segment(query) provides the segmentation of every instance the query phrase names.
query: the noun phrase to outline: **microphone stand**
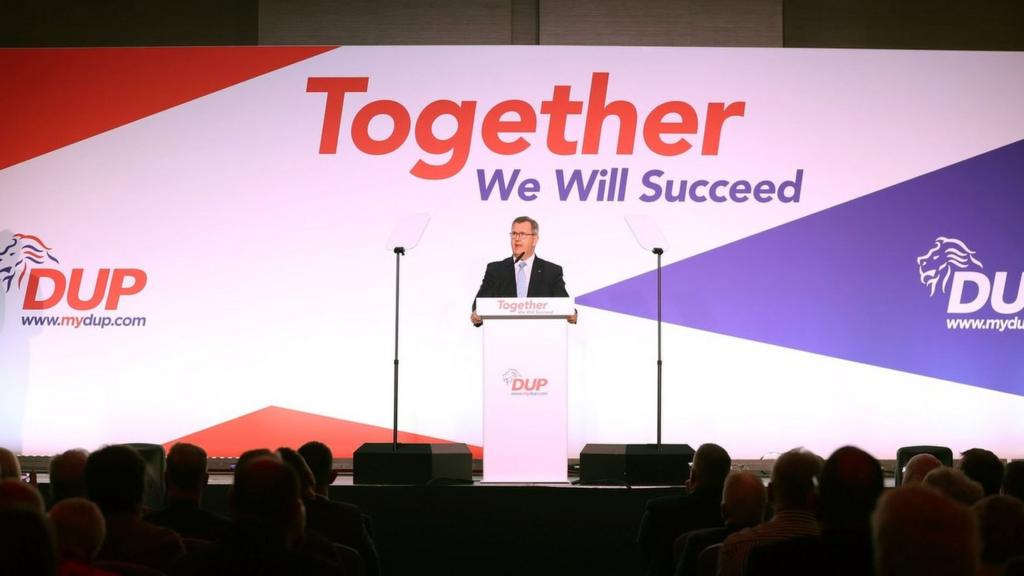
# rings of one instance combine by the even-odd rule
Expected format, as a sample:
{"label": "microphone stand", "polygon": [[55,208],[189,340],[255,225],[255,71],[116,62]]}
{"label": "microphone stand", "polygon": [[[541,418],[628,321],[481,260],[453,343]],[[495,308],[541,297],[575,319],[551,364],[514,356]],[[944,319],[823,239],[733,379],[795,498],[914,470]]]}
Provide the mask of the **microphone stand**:
{"label": "microphone stand", "polygon": [[394,252],[396,255],[396,279],[395,302],[395,346],[394,369],[393,400],[393,438],[392,447],[394,452],[398,452],[398,402],[399,380],[399,306],[400,284],[400,262],[401,258],[405,253],[405,247],[395,247]]}
{"label": "microphone stand", "polygon": [[658,350],[657,357],[657,450],[660,451],[662,444],[662,368],[663,364],[662,357],[662,267],[661,258],[664,251],[661,247],[655,247],[652,251],[657,257],[657,346]]}

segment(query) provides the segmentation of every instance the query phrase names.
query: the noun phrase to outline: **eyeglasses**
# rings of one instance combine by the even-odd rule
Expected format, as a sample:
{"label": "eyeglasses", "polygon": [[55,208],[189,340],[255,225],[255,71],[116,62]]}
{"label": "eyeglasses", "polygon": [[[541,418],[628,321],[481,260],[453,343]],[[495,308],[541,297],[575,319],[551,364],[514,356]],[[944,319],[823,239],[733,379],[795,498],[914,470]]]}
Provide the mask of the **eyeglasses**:
{"label": "eyeglasses", "polygon": [[509,236],[514,239],[521,239],[532,236],[536,236],[536,233],[513,232],[509,232]]}

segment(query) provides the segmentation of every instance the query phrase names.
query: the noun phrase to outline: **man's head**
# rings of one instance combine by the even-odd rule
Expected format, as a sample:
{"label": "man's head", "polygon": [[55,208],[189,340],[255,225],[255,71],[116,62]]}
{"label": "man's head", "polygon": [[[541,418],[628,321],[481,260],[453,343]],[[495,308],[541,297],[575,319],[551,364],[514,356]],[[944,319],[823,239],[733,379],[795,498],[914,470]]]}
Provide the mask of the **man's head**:
{"label": "man's head", "polygon": [[713,487],[717,489],[721,487],[730,471],[731,465],[731,458],[725,449],[716,444],[707,443],[700,445],[694,456],[687,485],[691,491],[703,486]]}
{"label": "man's head", "polygon": [[851,446],[845,446],[835,451],[825,463],[821,474],[819,502],[823,524],[831,528],[842,528],[867,530],[871,514],[884,487],[883,471],[879,462],[873,456],[858,448]]}
{"label": "man's head", "polygon": [[510,233],[512,251],[515,256],[520,256],[524,259],[531,258],[534,254],[536,245],[539,239],[539,224],[534,220],[526,216],[520,216],[513,221]]}
{"label": "man's head", "polygon": [[85,496],[85,469],[88,456],[88,452],[82,449],[71,449],[53,457],[49,465],[51,499],[51,503],[55,504],[65,499]]}
{"label": "man's head", "polygon": [[1024,556],[1024,503],[1012,497],[1000,495],[992,495],[981,500],[971,507],[978,523],[982,547],[981,558],[982,562],[989,565],[1000,565],[1015,557]]}
{"label": "man's head", "polygon": [[300,484],[294,470],[285,464],[275,454],[253,456],[237,467],[229,497],[232,514],[236,522],[263,527],[280,538],[288,547],[293,545],[304,535],[305,513],[300,497]]}
{"label": "man's head", "polygon": [[105,521],[98,507],[92,502],[83,498],[73,497],[61,501],[52,508],[48,515],[55,533],[61,557],[87,562],[94,560],[105,538]]}
{"label": "man's head", "polygon": [[276,449],[276,453],[280,458],[283,463],[293,469],[296,474],[300,484],[300,495],[303,500],[311,499],[315,497],[315,479],[313,474],[309,467],[301,455],[293,449],[285,447]]}
{"label": "man's head", "polygon": [[722,495],[721,512],[724,522],[728,526],[751,526],[759,523],[763,517],[766,500],[766,491],[760,477],[749,471],[737,471],[729,474],[725,481]]}
{"label": "man's head", "polygon": [[300,447],[298,451],[313,473],[316,484],[316,492],[326,497],[328,492],[328,487],[333,483],[337,476],[337,471],[333,470],[333,455],[329,447],[322,442],[310,441]]}
{"label": "man's head", "polygon": [[20,479],[21,472],[19,463],[14,453],[7,449],[0,447],[0,480],[7,479]]}
{"label": "man's head", "polygon": [[875,575],[880,576],[892,576],[910,574],[958,575],[971,576],[975,574],[979,548],[975,521],[968,509],[956,503],[937,492],[922,486],[899,487],[886,493],[880,499],[872,521],[875,559]]}
{"label": "man's head", "polygon": [[165,480],[168,499],[182,501],[199,502],[203,491],[208,481],[207,464],[207,453],[200,447],[185,443],[177,443],[169,450],[166,460]]}
{"label": "man's head", "polygon": [[19,480],[11,479],[0,480],[0,508],[24,508],[41,514],[45,510],[43,499],[36,488]]}
{"label": "man's head", "polygon": [[933,470],[942,466],[941,461],[934,455],[927,453],[921,453],[912,457],[906,464],[902,479],[902,486],[910,486],[920,484],[926,475]]}
{"label": "man's head", "polygon": [[777,460],[772,471],[771,482],[768,487],[769,496],[776,512],[784,510],[814,510],[816,506],[817,494],[817,482],[821,467],[821,459],[816,455],[801,448],[797,448],[784,453]]}
{"label": "man's head", "polygon": [[981,484],[986,496],[998,494],[1001,486],[1004,472],[1004,463],[991,451],[979,448],[972,448],[962,453],[959,468],[965,475]]}
{"label": "man's head", "polygon": [[966,506],[971,506],[985,495],[981,484],[969,478],[959,470],[947,467],[940,467],[927,474],[922,484],[926,487],[934,489],[955,501]]}
{"label": "man's head", "polygon": [[140,514],[145,486],[145,462],[135,449],[124,445],[110,445],[88,455],[85,472],[86,491],[89,499],[96,503],[105,516],[120,513]]}

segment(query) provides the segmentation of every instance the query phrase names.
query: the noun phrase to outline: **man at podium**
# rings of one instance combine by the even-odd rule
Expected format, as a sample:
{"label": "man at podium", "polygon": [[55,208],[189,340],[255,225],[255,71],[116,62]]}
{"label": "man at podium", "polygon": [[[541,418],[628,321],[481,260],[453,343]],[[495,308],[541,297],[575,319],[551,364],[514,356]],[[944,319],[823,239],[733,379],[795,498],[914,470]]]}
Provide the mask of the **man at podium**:
{"label": "man at podium", "polygon": [[[541,259],[535,255],[535,248],[539,239],[539,224],[527,215],[514,218],[509,236],[511,241],[512,256],[500,261],[492,262],[487,265],[484,277],[476,298],[501,297],[517,298],[538,297],[568,297],[561,266]],[[474,300],[471,322],[476,326],[482,326],[483,320],[476,313],[476,301]],[[569,322],[575,324],[578,317],[574,314],[568,318]]]}

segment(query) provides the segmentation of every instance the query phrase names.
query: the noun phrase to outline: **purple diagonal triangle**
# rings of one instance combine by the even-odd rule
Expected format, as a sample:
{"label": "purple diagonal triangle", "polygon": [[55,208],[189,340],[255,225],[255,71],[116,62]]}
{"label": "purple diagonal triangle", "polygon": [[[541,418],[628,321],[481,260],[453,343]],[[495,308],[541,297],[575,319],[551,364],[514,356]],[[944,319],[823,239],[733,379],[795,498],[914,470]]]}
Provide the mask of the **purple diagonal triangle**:
{"label": "purple diagonal triangle", "polygon": [[[930,250],[938,237],[956,237],[975,252],[989,278],[997,271],[1008,271],[1004,300],[1014,303],[1024,270],[1024,144],[1023,140],[667,266],[663,270],[663,319],[670,323],[1020,395],[1024,395],[1024,330],[954,330],[947,328],[947,317],[1011,319],[1015,316],[996,313],[988,304],[975,314],[947,315],[948,295],[937,291],[933,297],[920,281],[916,259]],[[651,319],[656,317],[656,275],[653,271],[577,297],[579,304]]]}

